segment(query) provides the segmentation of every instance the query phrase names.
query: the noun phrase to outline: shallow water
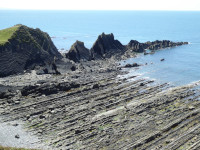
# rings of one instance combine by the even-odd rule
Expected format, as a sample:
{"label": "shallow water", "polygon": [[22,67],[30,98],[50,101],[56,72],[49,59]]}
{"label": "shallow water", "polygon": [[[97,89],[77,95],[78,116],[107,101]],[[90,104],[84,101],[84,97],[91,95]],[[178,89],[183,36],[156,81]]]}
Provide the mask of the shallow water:
{"label": "shallow water", "polygon": [[[128,63],[133,63],[135,62],[144,65],[138,68],[140,69],[133,69],[135,68],[128,69],[129,73],[130,76],[135,75],[137,75],[153,79],[155,79],[159,82],[168,82],[175,85],[182,85],[190,83],[196,81],[200,80],[200,69],[198,69],[200,64],[200,59],[198,59],[198,54],[200,51],[200,45],[196,46],[198,44],[188,44],[190,45],[185,45],[178,47],[171,48],[159,50],[154,54],[145,55],[141,54],[136,58],[131,58],[127,60],[121,62],[122,66]],[[159,61],[163,58],[166,59],[163,61]],[[193,51],[189,50],[193,49]],[[144,64],[147,63],[147,65]]]}

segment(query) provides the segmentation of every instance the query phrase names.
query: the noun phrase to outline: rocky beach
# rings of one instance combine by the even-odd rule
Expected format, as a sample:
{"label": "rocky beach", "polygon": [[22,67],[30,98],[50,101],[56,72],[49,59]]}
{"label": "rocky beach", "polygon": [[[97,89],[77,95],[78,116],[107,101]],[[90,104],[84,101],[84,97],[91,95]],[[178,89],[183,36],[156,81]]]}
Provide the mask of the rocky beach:
{"label": "rocky beach", "polygon": [[[93,45],[91,49],[86,48],[83,42],[77,41],[73,44],[67,53],[60,54],[54,45],[47,33],[43,32],[39,29],[34,29],[21,25],[17,25],[8,29],[10,35],[3,43],[0,38],[0,62],[1,66],[0,73],[0,117],[3,124],[15,121],[15,125],[22,122],[23,129],[18,129],[16,125],[12,127],[17,129],[13,135],[16,140],[27,137],[20,130],[24,130],[30,134],[34,134],[33,142],[37,136],[37,145],[32,144],[31,148],[42,149],[152,149],[200,149],[200,130],[199,123],[200,119],[199,82],[179,87],[175,87],[168,83],[159,83],[154,80],[144,78],[136,76],[127,76],[128,69],[139,69],[141,64],[131,64],[124,66],[119,65],[119,61],[135,56],[139,53],[149,54],[146,50],[150,50],[150,53],[156,53],[157,50],[179,46],[187,44],[189,42],[174,42],[167,40],[141,43],[133,39],[126,45],[121,44],[118,40],[114,39],[114,35],[102,33]],[[0,35],[6,33],[7,29],[0,30]],[[23,142],[19,147],[27,147]],[[32,143],[30,136],[29,139],[30,143]]]}

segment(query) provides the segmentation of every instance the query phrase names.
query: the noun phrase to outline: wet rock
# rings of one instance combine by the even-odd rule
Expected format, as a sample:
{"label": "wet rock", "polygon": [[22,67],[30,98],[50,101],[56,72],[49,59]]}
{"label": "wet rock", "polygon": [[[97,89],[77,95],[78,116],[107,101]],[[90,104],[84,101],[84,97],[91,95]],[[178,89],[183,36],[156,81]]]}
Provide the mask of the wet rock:
{"label": "wet rock", "polygon": [[161,59],[160,60],[160,61],[164,61],[166,59],[163,58]]}
{"label": "wet rock", "polygon": [[137,67],[141,66],[139,64],[135,63],[131,64],[127,64],[123,67],[126,68]]}

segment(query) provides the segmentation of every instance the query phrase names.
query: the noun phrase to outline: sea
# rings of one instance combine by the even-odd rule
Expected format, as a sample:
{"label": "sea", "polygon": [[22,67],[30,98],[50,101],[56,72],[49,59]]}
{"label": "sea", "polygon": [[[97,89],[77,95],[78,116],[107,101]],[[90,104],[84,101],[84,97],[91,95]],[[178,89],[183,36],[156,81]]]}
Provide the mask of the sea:
{"label": "sea", "polygon": [[[90,49],[97,38],[102,32],[107,33],[113,33],[116,39],[125,45],[131,40],[137,40],[140,42],[159,40],[170,40],[175,42],[184,41],[190,42],[187,45],[159,50],[155,54],[147,55],[140,54],[137,58],[132,58],[121,62],[122,65],[135,62],[141,64],[149,64],[142,66],[138,69],[126,69],[129,71],[129,75],[138,75],[147,78],[154,79],[159,82],[167,82],[176,85],[183,85],[198,81],[200,80],[200,11],[53,11],[11,10],[0,10],[0,30],[18,24],[23,24],[35,28],[39,28],[50,35],[54,43],[59,50],[69,50],[72,44],[77,40],[84,42],[86,47]],[[160,61],[163,57],[165,61]]]}

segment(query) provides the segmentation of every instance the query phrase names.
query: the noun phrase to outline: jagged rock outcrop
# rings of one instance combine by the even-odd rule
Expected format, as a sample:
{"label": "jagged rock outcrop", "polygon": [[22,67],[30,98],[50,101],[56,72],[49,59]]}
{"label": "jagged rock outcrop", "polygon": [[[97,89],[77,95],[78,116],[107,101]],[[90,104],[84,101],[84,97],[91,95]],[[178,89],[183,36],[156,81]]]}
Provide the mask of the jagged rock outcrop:
{"label": "jagged rock outcrop", "polygon": [[[77,41],[74,43],[69,51],[66,55],[67,58],[74,61],[75,62],[80,62],[80,60],[95,60],[109,58],[113,58],[116,60],[127,59],[125,58],[135,57],[136,53],[141,53],[145,52],[145,49],[154,50],[177,46],[188,44],[188,42],[173,42],[168,40],[164,40],[160,41],[158,40],[151,42],[149,42],[141,43],[135,40],[131,40],[127,45],[122,45],[119,41],[114,39],[114,35],[112,34],[113,33],[109,34],[102,33],[101,36],[100,34],[90,50],[86,49],[83,42]],[[152,50],[151,54],[155,52],[153,51]],[[144,54],[148,54],[150,53],[146,53]]]}
{"label": "jagged rock outcrop", "polygon": [[0,77],[6,76],[14,74],[23,72],[25,70],[29,69],[33,69],[38,65],[43,66],[47,65],[51,66],[54,63],[55,59],[59,59],[62,57],[53,43],[50,37],[47,33],[43,32],[39,29],[33,29],[23,25],[17,25],[15,26],[7,29],[1,30],[0,31],[1,38],[0,39]]}
{"label": "jagged rock outcrop", "polygon": [[144,46],[143,48],[144,45],[143,44],[138,42],[139,41],[134,40],[131,40],[126,47],[127,47],[128,50],[133,50],[131,51],[140,53],[144,52]]}
{"label": "jagged rock outcrop", "polygon": [[48,95],[57,93],[61,91],[67,91],[73,88],[77,88],[80,87],[80,84],[74,82],[68,83],[70,82],[63,82],[61,83],[55,83],[51,84],[47,83],[43,84],[31,85],[23,87],[23,90],[22,88],[21,93],[23,96],[27,96],[33,93],[37,95],[44,95],[42,94]]}
{"label": "jagged rock outcrop", "polygon": [[158,40],[151,42],[150,41],[143,43],[141,43],[135,40],[131,40],[126,47],[128,51],[129,50],[133,50],[131,51],[139,53],[144,52],[145,49],[154,50],[156,50],[170,47],[179,46],[186,44],[188,44],[188,42],[173,42],[168,40],[164,40],[160,41]]}
{"label": "jagged rock outcrop", "polygon": [[114,35],[111,33],[112,34],[108,34],[102,33],[102,34],[98,36],[98,38],[94,44],[91,49],[91,55],[93,59],[100,59],[109,58],[116,54],[117,53],[123,53],[125,50],[125,46],[122,45],[119,41],[114,39]]}
{"label": "jagged rock outcrop", "polygon": [[163,41],[155,40],[157,41],[143,43],[144,50],[145,49],[156,50],[170,47],[179,46],[186,44],[188,44],[188,42],[174,42],[167,40],[161,40]]}
{"label": "jagged rock outcrop", "polygon": [[90,52],[89,49],[87,49],[84,45],[84,43],[80,41],[76,41],[71,47],[69,51],[66,55],[67,58],[74,61],[75,62],[79,62],[81,60],[90,60],[91,58]]}

